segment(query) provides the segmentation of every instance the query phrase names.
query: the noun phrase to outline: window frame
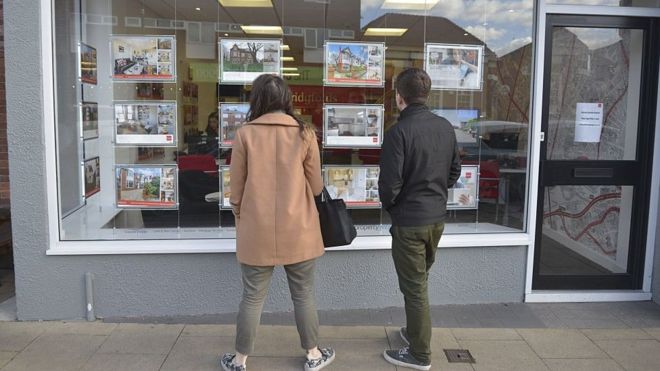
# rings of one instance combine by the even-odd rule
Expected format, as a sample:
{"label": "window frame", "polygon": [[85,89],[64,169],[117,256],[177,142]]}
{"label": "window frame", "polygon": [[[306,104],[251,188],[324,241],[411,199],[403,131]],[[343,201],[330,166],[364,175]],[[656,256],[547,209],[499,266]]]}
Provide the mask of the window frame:
{"label": "window frame", "polygon": [[[42,109],[44,130],[46,175],[47,223],[49,240],[46,255],[99,255],[118,254],[122,255],[143,254],[198,253],[236,253],[236,239],[198,239],[116,240],[95,240],[73,241],[61,240],[61,220],[57,166],[57,133],[56,126],[57,104],[55,93],[55,57],[53,53],[54,34],[54,0],[40,0],[41,17],[42,93]],[[538,175],[538,157],[537,128],[530,121],[528,156],[526,178],[525,210],[523,219],[525,230],[518,232],[451,234],[444,235],[439,244],[439,248],[530,246],[534,239],[535,214],[531,200],[535,199],[533,179]],[[358,236],[350,246],[333,248],[328,251],[379,250],[391,249],[392,236]],[[530,86],[530,110],[535,118],[534,101],[534,86]],[[536,16],[531,29],[535,30]],[[536,56],[531,65],[535,65]],[[533,5],[537,8],[537,0]]]}

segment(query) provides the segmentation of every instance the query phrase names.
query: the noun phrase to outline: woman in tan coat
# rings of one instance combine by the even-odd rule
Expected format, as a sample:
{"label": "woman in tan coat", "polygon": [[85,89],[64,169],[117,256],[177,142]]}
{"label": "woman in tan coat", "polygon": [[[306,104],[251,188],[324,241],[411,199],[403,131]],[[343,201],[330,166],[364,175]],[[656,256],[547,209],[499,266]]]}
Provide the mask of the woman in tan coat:
{"label": "woman in tan coat", "polygon": [[231,204],[236,219],[237,239],[237,257],[241,266],[244,291],[237,320],[236,353],[226,353],[220,362],[225,371],[246,371],[246,358],[253,350],[258,325],[274,266],[284,265],[294,306],[296,323],[302,346],[307,352],[307,359],[304,365],[305,370],[320,370],[334,360],[335,353],[332,348],[318,348],[318,320],[314,292],[315,261],[324,251],[314,196],[322,192],[323,185],[321,176],[319,151],[314,128],[293,115],[291,93],[282,79],[271,75],[261,75],[253,82],[247,124],[237,131],[233,143],[230,173]]}

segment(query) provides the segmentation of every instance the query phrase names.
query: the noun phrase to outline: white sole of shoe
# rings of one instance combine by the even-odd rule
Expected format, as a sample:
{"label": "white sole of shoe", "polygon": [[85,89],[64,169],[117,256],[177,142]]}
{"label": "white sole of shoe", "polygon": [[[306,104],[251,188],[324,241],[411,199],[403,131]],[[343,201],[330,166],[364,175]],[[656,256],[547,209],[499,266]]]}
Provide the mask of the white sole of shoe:
{"label": "white sole of shoe", "polygon": [[413,365],[408,363],[402,362],[389,356],[386,350],[385,352],[384,350],[383,355],[386,360],[392,364],[403,367],[410,368],[418,370],[427,371],[431,369],[431,365],[424,366],[418,365]]}

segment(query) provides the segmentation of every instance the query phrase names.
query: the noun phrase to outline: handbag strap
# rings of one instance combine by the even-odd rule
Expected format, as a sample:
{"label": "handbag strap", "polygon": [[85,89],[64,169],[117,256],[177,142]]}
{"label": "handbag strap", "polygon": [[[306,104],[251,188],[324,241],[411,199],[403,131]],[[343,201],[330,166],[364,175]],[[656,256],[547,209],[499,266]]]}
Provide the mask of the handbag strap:
{"label": "handbag strap", "polygon": [[332,199],[326,187],[324,185],[322,192],[322,198],[323,202],[327,202],[332,200]]}

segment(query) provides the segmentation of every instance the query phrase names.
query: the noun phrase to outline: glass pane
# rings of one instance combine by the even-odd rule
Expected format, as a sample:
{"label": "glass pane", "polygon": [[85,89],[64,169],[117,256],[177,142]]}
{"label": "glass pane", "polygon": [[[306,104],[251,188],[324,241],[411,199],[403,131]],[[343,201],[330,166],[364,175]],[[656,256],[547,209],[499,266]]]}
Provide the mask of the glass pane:
{"label": "glass pane", "polygon": [[552,160],[636,160],[636,148],[642,55],[643,30],[632,29],[580,28],[555,27],[553,31],[551,76],[546,159]]}
{"label": "glass pane", "polygon": [[633,191],[633,186],[556,186],[544,188],[544,199],[541,254],[539,272],[543,275],[598,275],[623,273],[627,271]]}
{"label": "glass pane", "polygon": [[389,235],[390,216],[379,205],[377,183],[381,138],[398,120],[393,84],[398,73],[409,67],[427,68],[435,83],[428,102],[429,109],[453,123],[463,158],[462,188],[451,190],[445,233],[517,232],[524,230],[532,57],[533,0],[501,2],[428,0],[424,2],[396,0],[268,0],[247,2],[232,0],[202,1],[54,0],[57,93],[58,172],[62,240],[215,238],[235,238],[234,219],[226,200],[229,194],[231,147],[235,132],[244,122],[253,79],[261,73],[278,73],[285,78],[292,92],[294,113],[316,127],[326,184],[347,200],[360,236]]}

